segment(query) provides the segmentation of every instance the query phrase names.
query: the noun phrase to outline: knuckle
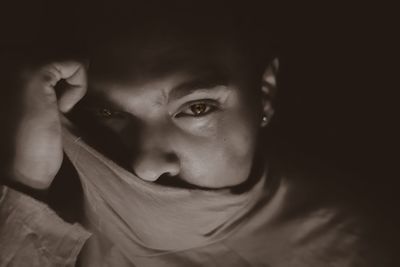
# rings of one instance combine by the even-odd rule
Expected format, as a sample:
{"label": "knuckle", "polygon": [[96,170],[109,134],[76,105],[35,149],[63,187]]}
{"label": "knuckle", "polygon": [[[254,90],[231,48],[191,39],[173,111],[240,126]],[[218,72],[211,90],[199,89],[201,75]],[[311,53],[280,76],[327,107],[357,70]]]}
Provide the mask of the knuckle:
{"label": "knuckle", "polygon": [[61,74],[57,68],[53,65],[49,65],[44,67],[40,70],[41,79],[42,78],[44,82],[52,84],[54,86],[61,78]]}

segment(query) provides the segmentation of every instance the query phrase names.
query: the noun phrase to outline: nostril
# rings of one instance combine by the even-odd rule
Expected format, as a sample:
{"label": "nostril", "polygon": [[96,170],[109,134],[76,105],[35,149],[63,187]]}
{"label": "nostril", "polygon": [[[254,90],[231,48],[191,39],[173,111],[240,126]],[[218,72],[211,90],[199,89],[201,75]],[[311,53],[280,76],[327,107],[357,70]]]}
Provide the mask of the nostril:
{"label": "nostril", "polygon": [[170,187],[187,188],[191,189],[195,188],[195,186],[188,183],[182,179],[178,176],[173,176],[167,173],[166,173],[162,175],[154,182],[161,185]]}
{"label": "nostril", "polygon": [[180,174],[180,164],[177,156],[171,153],[159,154],[161,153],[143,153],[141,156],[136,158],[131,166],[132,166],[133,172],[140,178],[147,181],[155,182],[163,178],[163,180],[167,177],[174,177]]}
{"label": "nostril", "polygon": [[173,183],[175,177],[169,174],[170,173],[166,173],[162,175],[157,179],[156,183],[164,185],[167,185]]}

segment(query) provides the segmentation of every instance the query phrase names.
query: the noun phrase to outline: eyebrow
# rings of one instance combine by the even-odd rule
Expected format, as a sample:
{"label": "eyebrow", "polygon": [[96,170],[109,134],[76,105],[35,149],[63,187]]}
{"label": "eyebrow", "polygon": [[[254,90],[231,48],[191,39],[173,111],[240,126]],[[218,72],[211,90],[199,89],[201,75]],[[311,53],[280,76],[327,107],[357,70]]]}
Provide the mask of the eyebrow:
{"label": "eyebrow", "polygon": [[[199,90],[211,90],[218,86],[224,85],[228,85],[228,79],[221,72],[215,71],[211,72],[211,71],[203,75],[194,79],[184,82],[172,88],[168,95],[168,100],[177,100],[193,93]],[[94,107],[100,104],[112,109],[116,111],[124,111],[123,107],[111,101],[104,92],[90,93],[90,90],[88,90],[88,94],[83,98],[81,102],[81,106],[88,108]]]}
{"label": "eyebrow", "polygon": [[173,88],[172,89],[169,94],[169,98],[170,100],[174,100],[182,98],[193,93],[198,90],[203,89],[208,90],[208,89],[212,90],[214,88],[218,86],[225,85],[229,84],[227,80],[224,76],[215,74],[214,75],[210,75],[189,81],[183,83]]}

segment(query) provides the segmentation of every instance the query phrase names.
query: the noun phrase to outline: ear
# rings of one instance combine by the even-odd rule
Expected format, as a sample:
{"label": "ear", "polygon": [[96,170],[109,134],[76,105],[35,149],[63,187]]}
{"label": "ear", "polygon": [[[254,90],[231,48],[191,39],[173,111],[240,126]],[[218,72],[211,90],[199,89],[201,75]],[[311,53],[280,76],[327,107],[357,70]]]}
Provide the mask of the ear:
{"label": "ear", "polygon": [[262,121],[261,126],[264,127],[268,124],[272,117],[274,113],[274,108],[273,104],[277,89],[277,74],[279,65],[279,61],[276,57],[266,68],[263,74],[262,79],[261,94],[262,92]]}

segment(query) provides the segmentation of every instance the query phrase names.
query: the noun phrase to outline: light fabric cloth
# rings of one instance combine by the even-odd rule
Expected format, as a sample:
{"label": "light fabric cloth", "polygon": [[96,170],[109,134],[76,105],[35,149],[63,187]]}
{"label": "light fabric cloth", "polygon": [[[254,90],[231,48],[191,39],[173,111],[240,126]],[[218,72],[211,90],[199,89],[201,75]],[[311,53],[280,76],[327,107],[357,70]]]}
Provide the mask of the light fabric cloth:
{"label": "light fabric cloth", "polygon": [[[203,192],[193,190],[169,189],[140,181],[86,145],[75,135],[66,130],[64,143],[69,156],[78,170],[84,187],[86,220],[82,222],[84,227],[64,221],[44,203],[11,189],[4,188],[0,197],[0,266],[37,267],[74,266],[79,255],[79,267],[179,267],[226,266],[235,267],[254,266],[287,267],[389,267],[400,266],[397,255],[397,225],[393,228],[386,222],[386,229],[373,224],[371,218],[360,217],[356,209],[351,208],[341,185],[325,176],[332,176],[332,172],[324,168],[322,172],[310,167],[306,171],[286,165],[277,170],[269,166],[268,175],[244,195],[230,195],[227,191]],[[113,191],[115,198],[103,192],[109,186]],[[77,192],[70,191],[66,201],[75,196]],[[126,192],[138,194],[135,198],[127,196]],[[209,199],[195,200],[201,196]],[[384,232],[394,234],[389,238]],[[135,186],[143,191],[136,192]],[[104,179],[98,182],[97,178]]]}
{"label": "light fabric cloth", "polygon": [[68,223],[62,220],[56,213],[43,203],[27,195],[21,193],[13,189],[0,185],[0,267],[53,267],[57,266],[74,267],[79,253],[90,235],[79,223]]}
{"label": "light fabric cloth", "polygon": [[64,149],[79,174],[84,192],[86,222],[88,228],[113,244],[127,257],[159,255],[160,254],[186,250],[214,243],[225,238],[241,224],[246,217],[254,208],[264,193],[265,175],[249,191],[239,194],[234,194],[228,189],[212,190],[190,189],[168,187],[144,181],[121,167],[91,147],[69,129],[70,125],[67,121],[64,133]]}
{"label": "light fabric cloth", "polygon": [[316,181],[324,177],[319,174],[291,173],[265,174],[249,191],[239,194],[234,194],[229,190],[217,190],[213,191],[171,188],[144,181],[119,166],[91,147],[69,129],[66,125],[64,143],[65,151],[78,172],[83,186],[86,220],[84,224],[93,234],[86,245],[82,255],[82,266],[144,266],[148,267],[203,266],[225,266],[238,267],[245,266],[308,267],[335,266],[339,267],[370,266],[391,266],[376,255],[376,251],[366,258],[365,251],[372,251],[361,240],[363,228],[358,219],[337,203],[332,205],[324,201],[331,194],[335,196],[336,189],[328,185],[322,188],[322,183]]}

